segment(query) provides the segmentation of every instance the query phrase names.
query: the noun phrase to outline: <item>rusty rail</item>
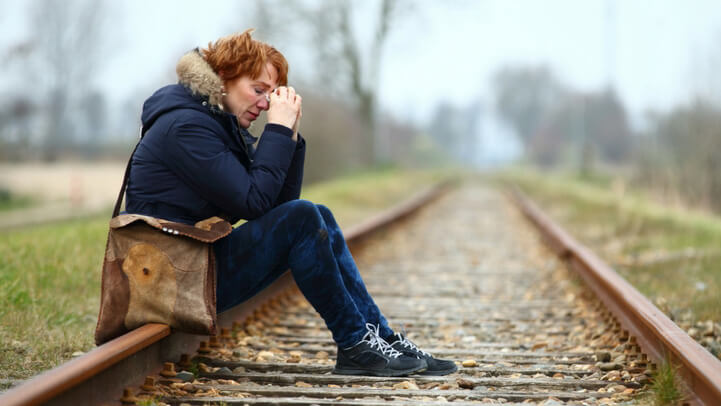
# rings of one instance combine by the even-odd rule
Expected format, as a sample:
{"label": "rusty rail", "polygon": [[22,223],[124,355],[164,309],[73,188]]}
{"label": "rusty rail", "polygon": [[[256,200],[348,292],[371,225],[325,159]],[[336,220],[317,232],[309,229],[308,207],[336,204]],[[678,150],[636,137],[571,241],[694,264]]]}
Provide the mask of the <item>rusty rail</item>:
{"label": "rusty rail", "polygon": [[[107,403],[109,399],[120,399],[124,387],[140,384],[145,376],[159,371],[166,360],[179,358],[181,353],[193,352],[204,337],[171,331],[167,325],[157,324],[148,324],[110,341],[79,357],[35,377],[12,389],[0,396],[0,404],[6,406],[27,406],[43,404],[68,405]],[[368,236],[408,216],[438,196],[449,187],[450,182],[443,182],[417,194],[405,201],[347,230],[344,234],[351,250]],[[268,300],[294,285],[291,273],[287,272],[272,284],[253,298],[219,315],[219,326],[226,327],[232,325],[233,321],[243,319]]]}
{"label": "rusty rail", "polygon": [[540,231],[553,250],[575,270],[627,331],[636,338],[643,351],[653,360],[658,363],[668,359],[675,365],[688,387],[692,402],[710,406],[721,405],[721,362],[690,337],[637,290],[590,250],[581,244],[552,220],[518,189],[514,187],[512,195],[523,212]]}

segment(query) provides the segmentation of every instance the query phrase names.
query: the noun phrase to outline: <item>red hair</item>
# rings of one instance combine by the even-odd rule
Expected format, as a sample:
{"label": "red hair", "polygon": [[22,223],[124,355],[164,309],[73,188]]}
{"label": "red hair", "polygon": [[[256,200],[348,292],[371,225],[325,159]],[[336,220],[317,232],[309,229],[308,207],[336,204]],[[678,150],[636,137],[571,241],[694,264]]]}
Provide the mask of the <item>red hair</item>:
{"label": "red hair", "polygon": [[278,71],[278,84],[284,87],[287,83],[288,63],[282,54],[269,44],[252,39],[251,34],[254,29],[249,29],[240,34],[233,34],[219,39],[214,42],[209,43],[207,49],[202,49],[202,53],[205,60],[220,77],[224,82],[246,75],[253,79],[260,77],[268,62]]}

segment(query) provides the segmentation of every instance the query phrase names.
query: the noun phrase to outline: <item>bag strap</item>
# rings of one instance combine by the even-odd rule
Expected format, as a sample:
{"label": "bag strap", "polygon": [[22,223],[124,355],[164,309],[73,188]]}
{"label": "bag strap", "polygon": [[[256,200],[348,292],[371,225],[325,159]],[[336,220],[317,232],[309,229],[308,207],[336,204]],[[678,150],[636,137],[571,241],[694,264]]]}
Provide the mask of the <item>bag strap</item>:
{"label": "bag strap", "polygon": [[119,194],[114,207],[113,213],[111,218],[118,216],[128,182],[131,166],[133,156],[139,145],[146,131],[146,127],[141,127],[140,138],[134,148],[131,154],[126,167],[122,183]]}

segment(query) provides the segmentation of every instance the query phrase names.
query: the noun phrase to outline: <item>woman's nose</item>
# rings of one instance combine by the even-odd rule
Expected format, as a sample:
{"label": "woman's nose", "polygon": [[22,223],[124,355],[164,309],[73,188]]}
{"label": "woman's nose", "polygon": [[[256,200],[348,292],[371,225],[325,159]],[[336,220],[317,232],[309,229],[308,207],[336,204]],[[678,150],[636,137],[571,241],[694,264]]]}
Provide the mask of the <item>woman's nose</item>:
{"label": "woman's nose", "polygon": [[256,104],[259,109],[264,110],[268,110],[269,108],[269,102],[265,97],[261,97]]}

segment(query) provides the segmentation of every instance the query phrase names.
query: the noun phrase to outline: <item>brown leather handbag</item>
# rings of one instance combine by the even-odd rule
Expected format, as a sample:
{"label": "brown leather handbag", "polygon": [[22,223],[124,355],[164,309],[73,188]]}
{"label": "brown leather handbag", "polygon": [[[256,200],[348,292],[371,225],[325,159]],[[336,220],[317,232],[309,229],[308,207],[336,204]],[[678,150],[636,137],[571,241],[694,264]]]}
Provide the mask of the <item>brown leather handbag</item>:
{"label": "brown leather handbag", "polygon": [[95,335],[96,344],[101,344],[147,323],[167,323],[171,328],[189,333],[216,334],[216,277],[212,243],[232,232],[232,225],[219,217],[212,217],[192,225],[174,222],[138,214],[118,214],[128,180],[132,158],[131,154],[110,224],[102,272],[101,303]]}

